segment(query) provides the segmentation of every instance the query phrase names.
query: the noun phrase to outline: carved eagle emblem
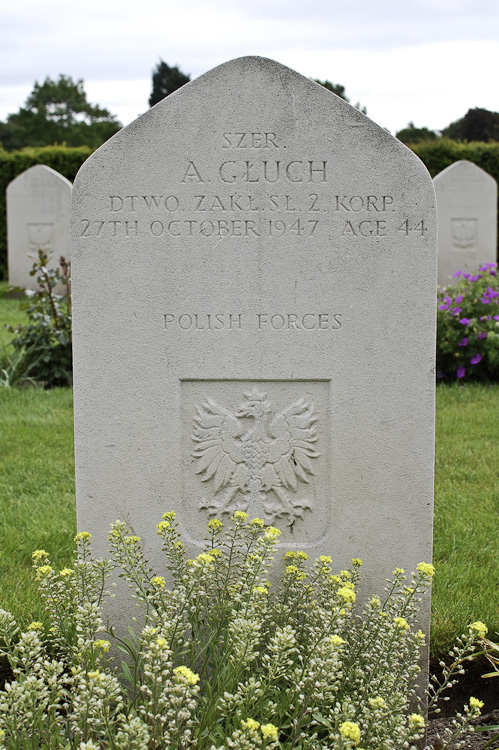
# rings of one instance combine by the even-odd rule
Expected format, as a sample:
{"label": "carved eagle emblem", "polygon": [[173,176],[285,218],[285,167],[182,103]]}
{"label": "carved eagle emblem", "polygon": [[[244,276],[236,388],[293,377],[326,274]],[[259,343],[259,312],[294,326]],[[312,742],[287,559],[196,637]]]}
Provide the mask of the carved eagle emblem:
{"label": "carved eagle emblem", "polygon": [[232,513],[236,510],[247,510],[263,517],[269,523],[283,518],[289,526],[303,516],[304,509],[311,509],[309,500],[291,497],[289,493],[296,493],[300,483],[309,483],[309,478],[314,474],[312,462],[320,456],[315,447],[318,438],[313,404],[309,404],[305,398],[300,398],[275,415],[267,394],[254,387],[244,394],[244,399],[236,411],[232,412],[209,397],[197,407],[192,437],[196,445],[192,455],[197,461],[196,472],[203,482],[211,482],[213,495],[209,504],[204,498],[199,507],[208,510],[210,515]]}

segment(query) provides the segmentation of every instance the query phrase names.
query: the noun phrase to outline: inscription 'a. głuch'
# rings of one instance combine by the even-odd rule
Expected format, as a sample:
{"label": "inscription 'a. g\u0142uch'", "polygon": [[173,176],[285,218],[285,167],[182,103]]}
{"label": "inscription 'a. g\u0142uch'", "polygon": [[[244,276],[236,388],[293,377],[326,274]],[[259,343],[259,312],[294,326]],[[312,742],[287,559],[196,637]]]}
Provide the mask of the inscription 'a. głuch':
{"label": "inscription 'a. g\u0142uch'", "polygon": [[317,160],[292,160],[288,161],[274,160],[228,160],[221,163],[214,175],[197,166],[194,161],[189,161],[180,183],[204,183],[211,182],[214,176],[222,183],[233,184],[238,182],[247,183],[265,183],[274,184],[278,182],[297,183],[327,183],[327,161]]}

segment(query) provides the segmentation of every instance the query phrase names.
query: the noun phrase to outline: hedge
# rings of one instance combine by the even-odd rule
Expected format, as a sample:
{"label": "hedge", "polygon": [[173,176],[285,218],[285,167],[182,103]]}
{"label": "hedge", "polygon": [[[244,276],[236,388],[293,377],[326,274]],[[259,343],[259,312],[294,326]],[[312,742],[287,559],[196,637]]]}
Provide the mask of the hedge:
{"label": "hedge", "polygon": [[[59,172],[73,182],[79,168],[92,152],[92,148],[86,147],[70,148],[62,146],[51,146],[38,148],[29,148],[8,153],[0,149],[0,279],[7,278],[6,210],[5,201],[5,191],[9,183],[22,172],[36,164],[45,164]],[[438,139],[409,146],[426,165],[432,177],[458,160],[467,160],[473,162],[486,171],[499,182],[499,142],[461,142],[444,139]]]}
{"label": "hedge", "polygon": [[0,279],[7,279],[7,241],[6,218],[6,188],[10,182],[27,169],[37,164],[45,164],[60,173],[72,182],[81,166],[94,150],[86,146],[71,148],[63,146],[48,146],[50,147],[28,148],[17,151],[7,152],[0,148]]}

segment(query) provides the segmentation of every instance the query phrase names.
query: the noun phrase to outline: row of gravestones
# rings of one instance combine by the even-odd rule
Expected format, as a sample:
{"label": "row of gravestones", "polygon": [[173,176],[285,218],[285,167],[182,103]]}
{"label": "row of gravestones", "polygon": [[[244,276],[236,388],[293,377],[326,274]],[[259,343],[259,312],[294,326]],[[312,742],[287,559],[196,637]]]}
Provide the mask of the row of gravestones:
{"label": "row of gravestones", "polygon": [[[434,178],[438,212],[438,283],[442,286],[451,283],[453,274],[460,270],[477,268],[481,264],[495,261],[497,244],[497,183],[489,174],[471,162],[459,161],[444,170]],[[56,171],[44,165],[37,165],[27,170],[10,183],[7,189],[8,257],[9,283],[15,287],[34,288],[34,281],[29,274],[38,250],[42,249],[55,259],[69,256],[69,220],[71,197],[71,183]],[[372,219],[381,210],[374,200],[364,206],[369,197],[357,196],[345,209],[352,213],[371,217],[360,222],[348,222],[345,232],[353,235],[357,232],[366,237],[375,230],[382,231],[383,224],[376,225]],[[118,217],[112,227],[115,232],[120,231],[120,217],[126,207],[121,196],[110,196],[111,210]],[[424,225],[412,227],[404,221],[399,229],[403,236],[411,232],[425,232]],[[135,224],[129,219],[124,225],[130,234],[134,231]],[[177,204],[172,196],[167,211]],[[85,231],[99,231],[99,226],[89,227]],[[342,209],[346,206],[340,197],[338,206]],[[160,232],[159,222],[154,228]],[[103,224],[100,231],[106,231]]]}
{"label": "row of gravestones", "polygon": [[[200,552],[208,519],[241,509],[281,528],[283,549],[303,549],[312,554],[333,554],[335,564],[343,568],[354,554],[364,558],[364,595],[382,591],[387,574],[397,565],[411,570],[432,555],[437,220],[433,182],[421,161],[406,147],[343,100],[284,66],[266,59],[251,57],[228,62],[183,87],[113,137],[82,166],[73,189],[71,248],[74,358],[75,444],[78,527],[91,532],[97,554],[106,554],[108,522],[121,517],[143,539],[147,555],[158,570],[163,566],[152,529],[164,511],[177,510],[190,553]],[[495,260],[495,182],[473,164],[457,163],[434,180],[441,206],[442,238],[459,259],[457,267]],[[69,183],[45,167],[33,167],[9,185],[9,253],[25,256],[40,245],[55,255],[67,252],[65,229],[71,192]],[[112,605],[125,623],[126,608],[119,596]],[[429,627],[429,601],[421,614],[421,626]],[[29,279],[24,275],[10,280],[24,286]]]}

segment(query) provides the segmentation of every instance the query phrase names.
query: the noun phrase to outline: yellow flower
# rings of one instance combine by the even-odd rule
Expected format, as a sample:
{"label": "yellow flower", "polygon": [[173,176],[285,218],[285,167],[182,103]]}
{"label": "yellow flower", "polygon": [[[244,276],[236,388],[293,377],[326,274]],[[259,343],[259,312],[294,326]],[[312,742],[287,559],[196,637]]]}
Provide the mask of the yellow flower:
{"label": "yellow flower", "polygon": [[355,744],[359,744],[361,735],[360,729],[357,723],[346,721],[340,725],[339,729],[340,733],[344,738],[351,739]]}
{"label": "yellow flower", "polygon": [[352,558],[351,563],[354,567],[359,567],[363,565],[363,561],[359,558]]}
{"label": "yellow flower", "polygon": [[277,539],[277,537],[281,535],[281,531],[275,527],[271,526],[270,526],[265,529],[265,533],[264,535],[265,539],[269,540],[273,540]]}
{"label": "yellow flower", "polygon": [[135,535],[129,535],[123,538],[125,539],[123,540],[126,545],[132,545],[140,542],[140,537]]}
{"label": "yellow flower", "polygon": [[43,565],[38,568],[36,574],[36,579],[39,580],[47,576],[52,572],[53,572],[53,568],[49,565]]}
{"label": "yellow flower", "polygon": [[234,514],[233,518],[237,521],[245,522],[248,517],[248,514],[242,511],[236,511]]}
{"label": "yellow flower", "polygon": [[263,595],[267,595],[268,593],[268,589],[265,587],[260,585],[258,586],[257,586],[252,589],[252,593],[262,594]]}
{"label": "yellow flower", "polygon": [[379,608],[381,605],[381,601],[379,597],[375,596],[373,596],[370,601],[372,607],[375,608]]}
{"label": "yellow flower", "polygon": [[209,550],[208,554],[213,558],[215,559],[221,557],[223,553],[222,552],[220,549],[214,548],[210,550]]}
{"label": "yellow flower", "polygon": [[162,515],[162,519],[168,521],[172,521],[176,519],[176,513],[172,511],[168,511],[170,512],[166,512]]}
{"label": "yellow flower", "polygon": [[351,578],[351,575],[349,571],[347,570],[341,570],[340,572],[340,576],[344,578],[349,579]]}
{"label": "yellow flower", "polygon": [[207,526],[208,530],[217,533],[221,530],[223,526],[222,522],[218,519],[213,519],[208,522]]}
{"label": "yellow flower", "polygon": [[426,636],[421,629],[419,629],[416,634],[416,636],[418,639],[419,640],[423,642],[426,637]]}
{"label": "yellow flower", "polygon": [[304,561],[308,561],[310,559],[309,558],[308,554],[301,550],[296,553],[296,557],[300,560]]}
{"label": "yellow flower", "polygon": [[188,685],[194,686],[200,679],[198,675],[185,666],[180,666],[172,670],[177,682]]}
{"label": "yellow flower", "polygon": [[472,697],[470,697],[469,702],[471,708],[475,708],[480,709],[484,706],[484,702],[476,698]]}
{"label": "yellow flower", "polygon": [[152,586],[159,587],[165,587],[165,578],[161,576],[156,576],[152,577],[150,582]]}
{"label": "yellow flower", "polygon": [[331,556],[322,555],[318,558],[318,562],[325,565],[330,564],[332,563],[332,559]]}
{"label": "yellow flower", "polygon": [[333,581],[335,583],[342,583],[341,579],[339,576],[335,575],[331,575],[329,578],[329,580]]}
{"label": "yellow flower", "polygon": [[473,623],[469,625],[469,630],[474,631],[476,632],[479,638],[484,638],[487,633],[488,633],[488,629],[486,625],[483,623],[479,621]]}
{"label": "yellow flower", "polygon": [[75,542],[82,541],[86,541],[92,538],[92,536],[89,532],[85,531],[84,531],[77,533],[74,539]]}
{"label": "yellow flower", "polygon": [[435,569],[433,565],[432,565],[428,563],[422,562],[417,565],[417,570],[425,575],[429,577],[433,577],[435,573]]}
{"label": "yellow flower", "polygon": [[384,699],[382,697],[378,696],[379,697],[372,698],[368,700],[369,704],[372,708],[384,708],[386,704]]}
{"label": "yellow flower", "polygon": [[393,574],[394,576],[403,575],[405,571],[404,570],[404,569],[397,567],[393,572]]}
{"label": "yellow flower", "polygon": [[72,575],[75,572],[71,569],[66,567],[67,568],[63,568],[59,573],[59,576],[63,577],[67,577]]}
{"label": "yellow flower", "polygon": [[414,713],[409,716],[409,727],[412,729],[423,729],[425,725],[424,717],[416,713]]}
{"label": "yellow flower", "polygon": [[43,625],[42,623],[38,621],[34,621],[28,626],[28,630],[32,631],[41,630],[43,629]]}
{"label": "yellow flower", "polygon": [[104,652],[108,652],[110,648],[110,642],[106,640],[100,639],[95,641],[94,641],[93,645],[97,648],[101,648]]}
{"label": "yellow flower", "polygon": [[250,718],[245,721],[243,719],[241,722],[242,727],[245,729],[253,730],[257,730],[260,726],[259,722],[251,718]]}
{"label": "yellow flower", "polygon": [[262,528],[264,525],[264,520],[259,518],[254,518],[248,523],[251,525],[255,527]]}
{"label": "yellow flower", "polygon": [[393,621],[397,629],[403,630],[404,631],[408,630],[410,626],[409,625],[408,623],[404,618],[400,617],[395,617]]}
{"label": "yellow flower", "polygon": [[356,598],[355,592],[349,587],[344,586],[337,590],[338,596],[346,602],[351,603],[355,602]]}
{"label": "yellow flower", "polygon": [[334,634],[330,636],[329,640],[333,646],[339,646],[345,643],[344,639],[343,639],[339,636],[335,634]]}
{"label": "yellow flower", "polygon": [[156,525],[157,533],[159,534],[163,531],[167,530],[167,529],[171,528],[171,524],[170,522],[165,520],[166,521],[161,521]]}
{"label": "yellow flower", "polygon": [[43,558],[47,558],[49,555],[45,550],[41,549],[39,550],[35,550],[32,554],[32,558],[34,562],[38,562],[39,560]]}
{"label": "yellow flower", "polygon": [[284,556],[284,559],[295,559],[297,556],[297,552],[290,550],[286,552]]}
{"label": "yellow flower", "polygon": [[88,672],[88,678],[92,680],[95,680],[93,679],[100,681],[101,677],[101,674],[99,670],[93,670],[95,671]]}
{"label": "yellow flower", "polygon": [[161,648],[163,648],[167,646],[167,641],[163,636],[162,638],[161,636],[156,639],[156,644]]}
{"label": "yellow flower", "polygon": [[197,556],[196,561],[202,566],[212,565],[214,560],[213,558],[214,557],[209,554],[205,553],[201,553]]}
{"label": "yellow flower", "polygon": [[278,728],[274,725],[270,723],[264,725],[262,724],[260,728],[262,733],[262,735],[265,740],[269,739],[273,740],[277,740],[278,736]]}

